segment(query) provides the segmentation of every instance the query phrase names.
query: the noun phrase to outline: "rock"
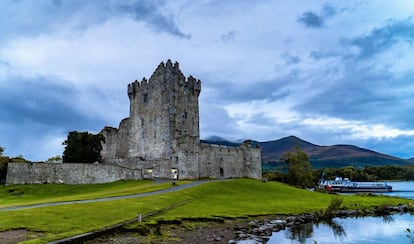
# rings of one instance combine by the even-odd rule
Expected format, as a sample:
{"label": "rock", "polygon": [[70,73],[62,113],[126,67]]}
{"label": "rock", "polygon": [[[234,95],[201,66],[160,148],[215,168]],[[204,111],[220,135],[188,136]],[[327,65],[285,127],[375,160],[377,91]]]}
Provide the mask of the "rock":
{"label": "rock", "polygon": [[291,227],[295,226],[295,223],[293,222],[288,222],[286,225],[286,227]]}
{"label": "rock", "polygon": [[271,224],[278,225],[286,225],[287,221],[286,223],[286,220],[274,220],[270,221]]}
{"label": "rock", "polygon": [[288,223],[291,222],[295,222],[296,220],[296,216],[290,216],[286,218],[286,220]]}
{"label": "rock", "polygon": [[304,217],[303,219],[301,216],[299,216],[297,217],[295,222],[301,224],[305,223]]}
{"label": "rock", "polygon": [[314,221],[315,218],[314,215],[310,214],[304,214],[302,217],[302,219],[304,219],[306,223]]}
{"label": "rock", "polygon": [[409,208],[408,206],[404,204],[405,205],[399,205],[398,208],[400,212],[406,212],[410,209]]}

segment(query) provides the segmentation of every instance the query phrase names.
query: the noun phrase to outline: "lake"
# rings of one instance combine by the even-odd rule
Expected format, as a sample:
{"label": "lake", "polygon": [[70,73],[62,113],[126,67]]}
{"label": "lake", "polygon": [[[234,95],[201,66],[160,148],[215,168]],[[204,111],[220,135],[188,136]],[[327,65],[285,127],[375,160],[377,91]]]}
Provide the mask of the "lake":
{"label": "lake", "polygon": [[[383,217],[344,218],[335,218],[329,223],[310,223],[299,228],[287,228],[286,230],[273,233],[267,244],[307,243],[312,244],[316,242],[320,244],[329,243],[365,243],[369,244],[388,243],[410,243],[410,239],[408,238],[406,229],[409,228],[414,232],[414,216],[408,213],[404,214],[399,214]],[[393,188],[393,192],[388,193],[384,193],[384,195],[396,196],[414,199],[414,182],[390,182]]]}

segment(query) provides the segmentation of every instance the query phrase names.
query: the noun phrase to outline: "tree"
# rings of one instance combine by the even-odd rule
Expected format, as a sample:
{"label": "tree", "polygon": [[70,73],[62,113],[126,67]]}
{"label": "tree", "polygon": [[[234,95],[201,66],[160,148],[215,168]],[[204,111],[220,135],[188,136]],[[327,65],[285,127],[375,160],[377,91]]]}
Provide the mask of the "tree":
{"label": "tree", "polygon": [[282,160],[286,165],[287,163],[288,171],[286,178],[286,183],[293,185],[297,187],[301,187],[303,188],[312,186],[312,179],[311,165],[309,161],[309,157],[306,153],[302,151],[296,146],[293,151],[289,151],[283,154]]}
{"label": "tree", "polygon": [[60,155],[56,155],[58,156],[51,157],[45,162],[50,163],[62,163],[62,161],[63,161],[61,156]]}
{"label": "tree", "polygon": [[66,146],[63,155],[63,163],[93,163],[101,160],[100,153],[102,149],[102,144],[100,144],[106,140],[102,134],[94,134],[87,132],[81,132],[73,131],[68,133],[68,138],[62,144]]}
{"label": "tree", "polygon": [[4,151],[4,148],[0,146],[0,156],[2,156]]}

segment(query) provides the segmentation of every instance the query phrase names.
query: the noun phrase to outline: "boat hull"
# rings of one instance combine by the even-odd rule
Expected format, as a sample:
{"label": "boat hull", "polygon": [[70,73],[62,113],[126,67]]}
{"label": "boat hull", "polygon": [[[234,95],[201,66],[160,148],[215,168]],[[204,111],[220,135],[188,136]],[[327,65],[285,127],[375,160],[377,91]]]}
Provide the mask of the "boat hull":
{"label": "boat hull", "polygon": [[392,187],[385,182],[353,182],[346,178],[344,180],[340,177],[338,177],[334,180],[321,180],[319,186],[320,189],[326,189],[327,191],[334,192],[352,193],[369,192],[381,193],[382,192],[392,192]]}
{"label": "boat hull", "polygon": [[345,188],[340,188],[336,190],[337,192],[348,193],[356,193],[371,192],[375,193],[388,192],[392,192],[392,187],[388,188],[351,188],[343,187]]}

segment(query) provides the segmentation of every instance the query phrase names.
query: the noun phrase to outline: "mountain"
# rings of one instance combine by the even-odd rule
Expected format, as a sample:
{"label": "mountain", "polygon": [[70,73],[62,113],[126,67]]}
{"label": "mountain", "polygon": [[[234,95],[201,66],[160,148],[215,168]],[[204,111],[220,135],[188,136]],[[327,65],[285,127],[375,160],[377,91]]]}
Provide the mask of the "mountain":
{"label": "mountain", "polygon": [[[322,146],[311,143],[294,136],[289,136],[277,140],[262,142],[253,141],[253,144],[258,143],[262,150],[262,162],[264,168],[271,168],[276,166],[280,163],[280,159],[285,152],[293,150],[297,146],[309,156],[313,168],[324,168],[326,167],[337,168],[349,166],[361,167],[368,166],[393,165],[409,165],[414,163],[414,159],[407,159],[407,160],[380,153],[367,149],[358,147],[353,145],[344,145]],[[214,136],[201,141],[206,143],[217,144],[229,146],[238,146],[242,143],[232,142],[217,136]]]}
{"label": "mountain", "polygon": [[206,139],[202,140],[199,141],[203,143],[214,144],[228,146],[238,146],[242,143],[235,142],[232,142],[225,139],[221,137],[217,136],[211,136]]}
{"label": "mountain", "polygon": [[352,145],[319,146],[303,140],[294,136],[290,136],[281,139],[267,142],[260,142],[262,149],[262,162],[265,164],[271,163],[272,164],[279,162],[284,152],[294,149],[295,146],[299,146],[300,149],[307,153],[310,158],[311,163],[314,168],[320,168],[329,167],[336,168],[350,166],[360,167],[369,166],[392,165],[408,165],[414,163],[407,160],[380,153],[368,149],[362,148]]}
{"label": "mountain", "polygon": [[262,151],[262,162],[266,163],[269,162],[278,162],[283,154],[284,153],[293,149],[294,149],[295,146],[299,146],[300,149],[306,151],[304,150],[308,149],[312,150],[314,148],[318,147],[318,146],[311,143],[303,140],[294,136],[291,136],[283,138],[276,140],[265,142],[261,142],[259,143],[261,147]]}

